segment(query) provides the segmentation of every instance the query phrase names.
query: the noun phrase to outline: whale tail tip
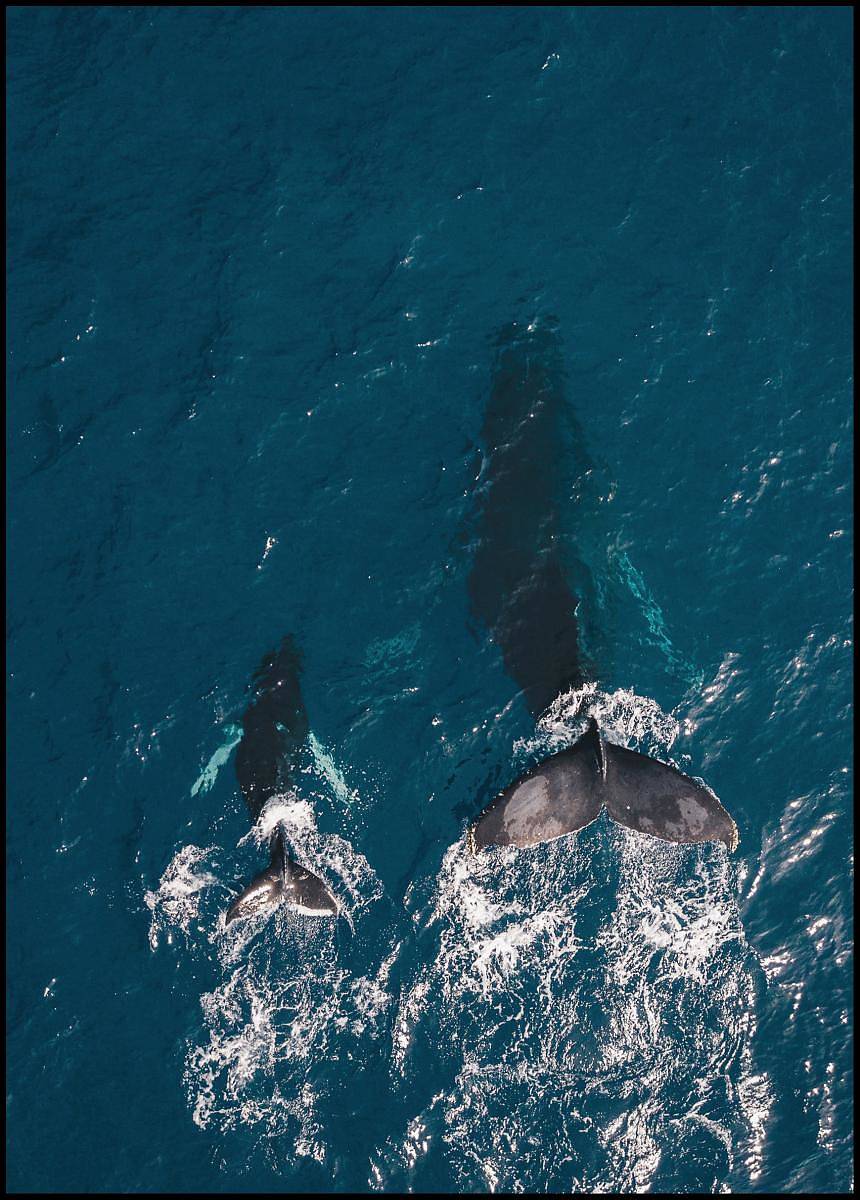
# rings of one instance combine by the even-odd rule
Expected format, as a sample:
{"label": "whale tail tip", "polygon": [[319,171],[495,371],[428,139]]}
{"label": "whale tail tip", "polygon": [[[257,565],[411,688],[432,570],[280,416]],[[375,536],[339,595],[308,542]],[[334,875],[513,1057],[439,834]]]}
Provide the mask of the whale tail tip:
{"label": "whale tail tip", "polygon": [[257,875],[245,889],[232,901],[227,910],[225,919],[227,925],[237,919],[245,919],[259,914],[280,904],[283,893],[283,881],[281,871],[274,867],[270,866]]}

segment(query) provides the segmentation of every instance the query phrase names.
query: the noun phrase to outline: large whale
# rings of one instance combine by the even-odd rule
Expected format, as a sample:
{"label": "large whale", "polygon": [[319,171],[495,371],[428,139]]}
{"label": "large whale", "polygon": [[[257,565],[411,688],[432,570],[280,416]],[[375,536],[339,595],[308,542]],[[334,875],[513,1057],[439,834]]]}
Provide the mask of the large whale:
{"label": "large whale", "polygon": [[[554,322],[525,325],[512,324],[498,334],[493,381],[483,423],[484,462],[476,510],[477,546],[469,578],[470,607],[501,653],[506,669],[536,720],[559,695],[581,687],[591,675],[582,657],[576,611],[580,600],[571,587],[562,554],[559,525],[560,469],[566,414],[560,349]],[[721,841],[732,851],[738,843],[737,826],[709,788],[669,765],[606,740],[592,716],[577,743],[539,763],[498,795],[468,831],[468,843],[474,852],[491,845],[531,846],[580,830],[606,809],[611,818],[633,830],[678,843]]]}
{"label": "large whale", "polygon": [[[300,687],[301,661],[292,637],[286,637],[279,648],[263,659],[252,680],[250,701],[242,717],[242,737],[236,753],[236,774],[252,820],[256,822],[269,799],[288,791],[296,757],[308,735],[309,727]],[[338,915],[338,905],[323,881],[291,858],[287,852],[282,826],[277,826],[269,841],[270,863],[232,902],[226,914],[226,922],[250,916],[282,903],[309,916],[329,917]]]}

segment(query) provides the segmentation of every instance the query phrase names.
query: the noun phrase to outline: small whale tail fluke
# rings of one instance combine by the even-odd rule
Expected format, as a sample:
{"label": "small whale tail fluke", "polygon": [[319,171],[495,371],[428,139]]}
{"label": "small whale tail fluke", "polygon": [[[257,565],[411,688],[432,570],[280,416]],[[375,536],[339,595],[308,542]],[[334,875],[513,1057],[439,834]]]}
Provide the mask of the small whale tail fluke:
{"label": "small whale tail fluke", "polygon": [[256,876],[248,886],[231,903],[226,914],[226,923],[258,915],[283,903],[306,916],[332,917],[339,914],[338,904],[322,880],[290,858],[285,851],[282,835],[279,831],[273,839],[270,865]]}
{"label": "small whale tail fluke", "polygon": [[604,740],[593,717],[586,731],[574,745],[539,764],[502,792],[478,819],[468,835],[473,851],[489,845],[531,846],[582,829],[598,816],[603,806],[618,824],[675,843],[722,841],[731,852],[738,844],[738,828],[711,790],[668,764]]}

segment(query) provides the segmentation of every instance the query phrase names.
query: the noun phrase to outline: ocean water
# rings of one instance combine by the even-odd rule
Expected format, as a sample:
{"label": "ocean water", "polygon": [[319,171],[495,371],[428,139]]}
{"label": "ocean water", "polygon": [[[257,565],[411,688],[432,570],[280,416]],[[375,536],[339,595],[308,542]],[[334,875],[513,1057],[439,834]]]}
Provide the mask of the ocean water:
{"label": "ocean water", "polygon": [[[39,6],[7,9],[7,1186],[14,1191],[849,1191],[852,1184],[851,10],[846,7],[338,8]],[[597,674],[587,696],[608,734],[707,779],[739,824],[741,847],[670,847],[599,820],[581,834],[529,851],[465,856],[463,831],[494,789],[576,734],[576,697],[562,696],[536,728],[467,603],[475,465],[498,328],[552,317],[559,323],[568,398],[592,462],[594,488],[565,512],[595,586],[582,622]],[[248,681],[261,657],[291,631],[302,646],[312,739],[295,789],[268,812],[341,900],[343,920],[313,923],[283,911],[249,929],[224,930],[225,903],[262,862],[235,779],[233,758]]]}

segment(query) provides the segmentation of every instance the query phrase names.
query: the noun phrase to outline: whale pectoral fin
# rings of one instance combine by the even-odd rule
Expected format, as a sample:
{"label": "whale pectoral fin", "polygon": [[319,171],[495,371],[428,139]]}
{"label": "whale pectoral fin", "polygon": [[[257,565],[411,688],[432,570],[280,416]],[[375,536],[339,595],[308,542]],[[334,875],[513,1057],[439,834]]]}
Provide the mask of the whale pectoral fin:
{"label": "whale pectoral fin", "polygon": [[246,918],[258,915],[283,903],[306,916],[336,916],[339,912],[337,903],[322,880],[292,860],[288,858],[284,867],[276,861],[254,878],[247,888],[236,897],[227,910],[226,919],[227,924],[238,918]]}
{"label": "whale pectoral fin", "polygon": [[637,832],[649,834],[674,843],[724,842],[730,852],[737,848],[738,827],[710,789],[671,766],[648,756],[605,741],[606,773],[603,796],[609,815],[617,822]]}
{"label": "whale pectoral fin", "polygon": [[576,745],[557,754],[535,767],[500,794],[478,819],[470,831],[469,841],[474,851],[489,845],[511,845],[527,847],[582,829],[597,817],[602,806],[601,775],[598,747],[588,738],[582,738]]}

